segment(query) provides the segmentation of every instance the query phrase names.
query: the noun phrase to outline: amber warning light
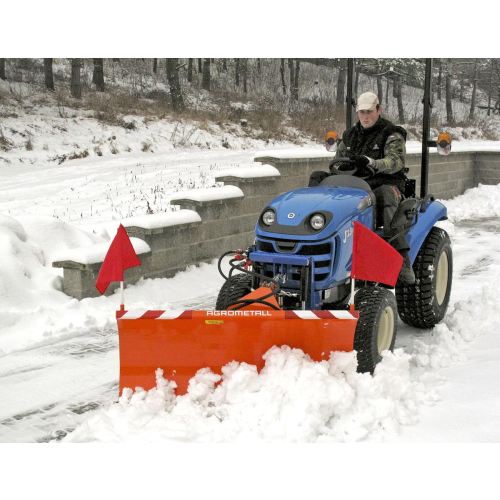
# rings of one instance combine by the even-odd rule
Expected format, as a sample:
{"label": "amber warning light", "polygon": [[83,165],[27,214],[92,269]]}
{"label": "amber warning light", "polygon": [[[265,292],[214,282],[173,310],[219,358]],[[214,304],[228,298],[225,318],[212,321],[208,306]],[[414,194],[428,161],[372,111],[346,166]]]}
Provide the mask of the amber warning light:
{"label": "amber warning light", "polygon": [[450,154],[451,150],[451,137],[449,134],[445,133],[441,133],[438,137],[437,142],[437,147],[438,153],[442,155],[446,155]]}

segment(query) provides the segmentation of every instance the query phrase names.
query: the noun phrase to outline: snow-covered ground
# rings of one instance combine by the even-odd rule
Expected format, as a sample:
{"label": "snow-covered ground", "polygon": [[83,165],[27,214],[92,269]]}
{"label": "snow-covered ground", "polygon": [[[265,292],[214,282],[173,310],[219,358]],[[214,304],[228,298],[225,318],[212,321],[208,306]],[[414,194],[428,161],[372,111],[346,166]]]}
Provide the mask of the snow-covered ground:
{"label": "snow-covered ground", "polygon": [[[51,168],[28,165],[1,168],[2,195],[0,199],[0,306],[3,312],[0,318],[0,442],[64,441],[69,442],[357,442],[500,442],[500,350],[498,296],[500,292],[500,210],[497,203],[500,186],[481,186],[447,202],[451,220],[442,224],[452,237],[455,262],[451,304],[446,319],[432,331],[416,331],[400,323],[395,353],[386,355],[373,376],[356,373],[355,353],[333,353],[329,362],[315,363],[300,351],[278,346],[267,352],[265,369],[258,375],[252,367],[235,361],[224,368],[222,382],[214,387],[220,377],[201,370],[187,395],[177,397],[159,373],[157,390],[128,392],[117,403],[118,357],[115,312],[119,302],[118,295],[77,301],[60,292],[60,272],[50,266],[60,252],[108,241],[126,212],[141,216],[144,203],[139,196],[142,190],[157,210],[161,201],[154,201],[155,185],[163,194],[162,207],[168,207],[168,197],[181,186],[213,186],[213,174],[227,168],[251,167],[256,151],[194,150],[142,156],[136,153],[76,160]],[[171,279],[144,280],[125,289],[125,305],[148,309],[211,309],[222,282],[214,263],[190,268]]]}

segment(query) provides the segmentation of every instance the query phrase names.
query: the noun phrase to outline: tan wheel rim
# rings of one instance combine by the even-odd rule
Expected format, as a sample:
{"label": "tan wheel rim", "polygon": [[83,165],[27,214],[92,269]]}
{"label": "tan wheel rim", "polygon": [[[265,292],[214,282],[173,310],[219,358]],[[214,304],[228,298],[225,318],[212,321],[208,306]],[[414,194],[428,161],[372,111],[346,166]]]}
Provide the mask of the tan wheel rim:
{"label": "tan wheel rim", "polygon": [[436,276],[436,298],[438,305],[442,305],[444,301],[446,294],[448,285],[449,269],[449,265],[447,253],[444,250],[441,254],[437,267]]}
{"label": "tan wheel rim", "polygon": [[381,316],[378,331],[378,351],[380,355],[384,350],[389,350],[392,343],[394,328],[394,313],[393,308],[389,306],[384,309]]}

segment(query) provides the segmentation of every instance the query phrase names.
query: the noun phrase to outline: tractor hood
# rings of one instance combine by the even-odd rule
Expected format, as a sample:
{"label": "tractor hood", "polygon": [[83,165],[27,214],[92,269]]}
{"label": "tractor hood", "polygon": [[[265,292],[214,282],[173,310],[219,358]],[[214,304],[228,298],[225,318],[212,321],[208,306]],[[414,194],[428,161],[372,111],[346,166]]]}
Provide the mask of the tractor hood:
{"label": "tractor hood", "polygon": [[[283,238],[287,235],[294,236],[300,235],[306,237],[305,239],[320,239],[330,236],[346,221],[352,218],[362,210],[371,204],[371,198],[365,190],[348,187],[334,187],[318,186],[295,190],[281,195],[272,201],[262,212],[256,227],[256,234],[271,237]],[[326,221],[325,226],[319,231],[311,228],[309,220],[312,215],[318,213],[323,214]],[[272,210],[276,213],[275,221],[269,226],[263,223],[262,216],[267,210]],[[365,198],[370,198],[369,204],[360,204]]]}

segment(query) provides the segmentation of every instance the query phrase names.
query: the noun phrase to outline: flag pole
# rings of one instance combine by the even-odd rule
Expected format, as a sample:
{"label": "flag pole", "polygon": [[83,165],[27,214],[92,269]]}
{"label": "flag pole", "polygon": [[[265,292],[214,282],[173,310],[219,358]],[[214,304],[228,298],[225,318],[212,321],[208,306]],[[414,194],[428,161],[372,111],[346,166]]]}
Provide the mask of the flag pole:
{"label": "flag pole", "polygon": [[351,275],[351,288],[350,305],[350,310],[354,310],[354,300],[355,284],[355,280]]}
{"label": "flag pole", "polygon": [[122,280],[120,283],[120,310],[123,311],[124,311],[124,283]]}

